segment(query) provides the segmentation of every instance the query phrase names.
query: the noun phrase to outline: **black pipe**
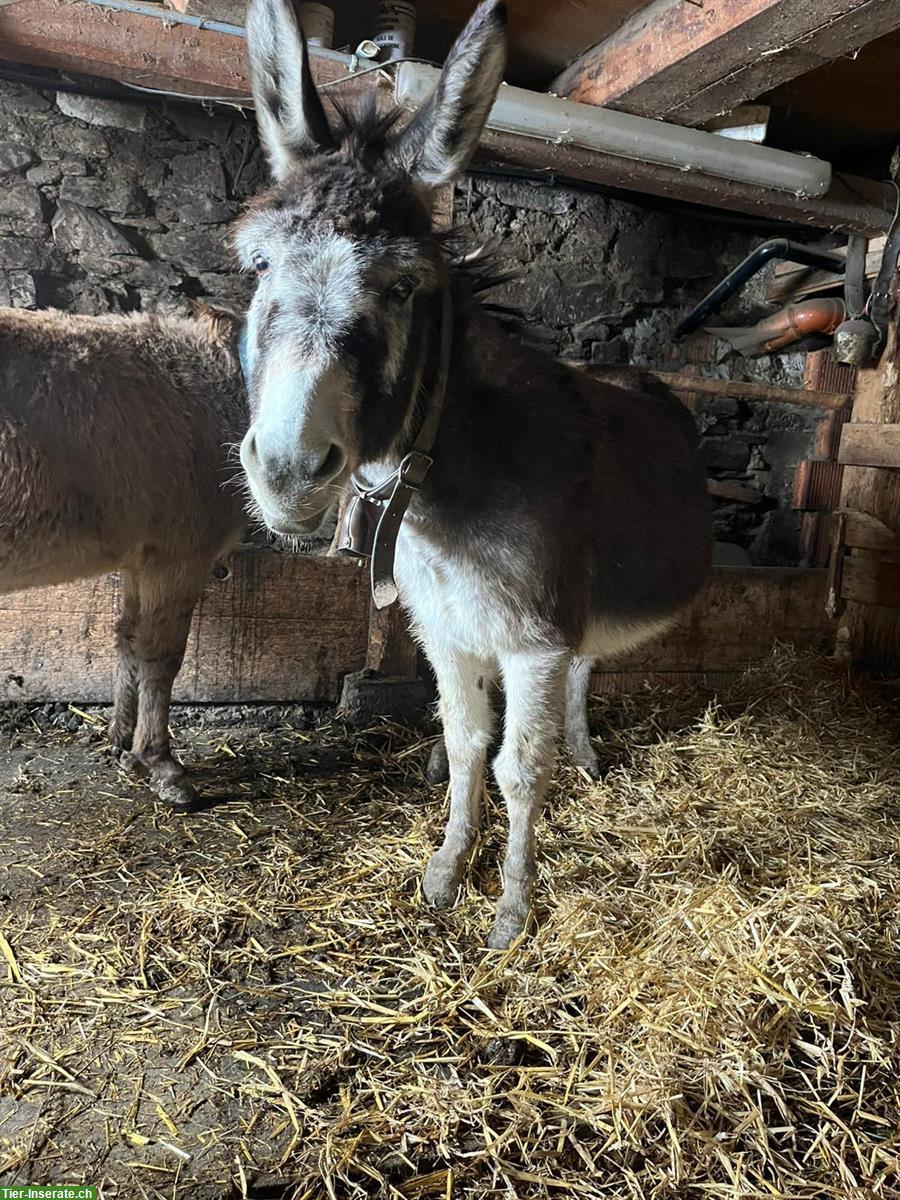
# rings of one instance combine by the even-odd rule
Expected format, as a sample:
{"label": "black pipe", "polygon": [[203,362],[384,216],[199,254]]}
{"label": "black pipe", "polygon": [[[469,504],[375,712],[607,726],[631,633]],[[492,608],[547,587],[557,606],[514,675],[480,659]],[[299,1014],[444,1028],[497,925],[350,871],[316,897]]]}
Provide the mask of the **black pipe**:
{"label": "black pipe", "polygon": [[771,260],[779,259],[842,274],[846,265],[844,257],[826,251],[812,249],[783,237],[764,242],[753,251],[714,288],[700,302],[678,325],[673,334],[673,339],[677,341],[695,331],[752,277],[756,274]]}

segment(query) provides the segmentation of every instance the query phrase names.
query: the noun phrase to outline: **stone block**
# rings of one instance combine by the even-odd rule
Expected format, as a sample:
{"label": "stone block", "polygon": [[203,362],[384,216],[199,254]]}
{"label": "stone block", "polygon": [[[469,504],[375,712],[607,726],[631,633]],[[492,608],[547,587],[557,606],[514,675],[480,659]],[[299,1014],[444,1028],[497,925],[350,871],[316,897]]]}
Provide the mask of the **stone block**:
{"label": "stone block", "polygon": [[35,157],[33,151],[27,146],[13,141],[0,141],[0,174],[19,171],[33,162]]}
{"label": "stone block", "polygon": [[220,232],[206,229],[195,230],[187,229],[174,229],[162,235],[150,235],[149,240],[154,253],[160,258],[172,263],[189,274],[196,275],[206,271],[227,270],[232,262]]}
{"label": "stone block", "polygon": [[42,162],[28,169],[25,174],[26,180],[33,185],[39,187],[54,185],[60,181],[62,174],[59,162]]}
{"label": "stone block", "polygon": [[0,188],[0,216],[16,220],[40,222],[43,216],[42,201],[40,191],[33,185],[22,181],[13,183]]}
{"label": "stone block", "polygon": [[68,201],[61,201],[52,222],[54,241],[61,250],[89,254],[104,258],[120,255],[135,255],[137,251],[116,226],[103,215],[93,210]]}
{"label": "stone block", "polygon": [[738,472],[746,470],[749,462],[750,448],[746,441],[731,436],[717,437],[703,437],[700,442],[700,450],[701,458],[705,466],[711,469]]}
{"label": "stone block", "polygon": [[147,111],[142,105],[125,103],[102,98],[81,95],[74,93],[58,92],[56,96],[56,105],[62,113],[91,125],[140,132],[145,130]]}
{"label": "stone block", "polygon": [[433,687],[424,679],[385,677],[371,670],[364,670],[347,675],[344,679],[338,713],[352,727],[361,728],[385,719],[405,724],[416,723],[424,717],[433,698]]}

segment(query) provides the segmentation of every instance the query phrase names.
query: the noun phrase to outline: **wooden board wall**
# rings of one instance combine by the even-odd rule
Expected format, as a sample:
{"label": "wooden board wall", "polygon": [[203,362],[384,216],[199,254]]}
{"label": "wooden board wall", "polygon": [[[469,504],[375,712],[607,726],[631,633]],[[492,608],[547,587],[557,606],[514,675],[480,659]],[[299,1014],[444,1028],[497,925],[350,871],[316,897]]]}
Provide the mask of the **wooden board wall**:
{"label": "wooden board wall", "polygon": [[798,648],[830,653],[834,643],[834,623],[825,616],[827,573],[821,569],[716,567],[698,599],[687,609],[670,633],[594,675],[594,691],[630,691],[649,680],[737,675],[753,662],[769,656],[777,642],[789,643]]}
{"label": "wooden board wall", "polygon": [[[194,702],[278,701],[283,700],[337,702],[342,676],[365,665],[368,621],[368,582],[366,573],[347,560],[285,555],[260,549],[240,552],[229,559],[229,578],[211,579],[195,614],[184,664],[173,691],[176,700]],[[119,604],[119,583],[115,576],[0,596],[0,700],[64,700],[106,703],[112,699],[114,660],[114,627]]]}
{"label": "wooden board wall", "polygon": [[[175,687],[175,699],[190,702],[337,701],[342,676],[365,665],[369,624],[367,572],[344,560],[286,556],[258,550],[234,555],[228,580],[211,580],[195,616],[185,663]],[[740,672],[750,661],[767,656],[777,640],[826,650],[833,641],[825,611],[825,571],[719,567],[698,599],[666,637],[610,668],[598,681],[603,688],[623,690],[653,674],[669,677]],[[112,577],[0,597],[0,700],[108,702],[112,697],[114,624],[119,600],[118,580]]]}

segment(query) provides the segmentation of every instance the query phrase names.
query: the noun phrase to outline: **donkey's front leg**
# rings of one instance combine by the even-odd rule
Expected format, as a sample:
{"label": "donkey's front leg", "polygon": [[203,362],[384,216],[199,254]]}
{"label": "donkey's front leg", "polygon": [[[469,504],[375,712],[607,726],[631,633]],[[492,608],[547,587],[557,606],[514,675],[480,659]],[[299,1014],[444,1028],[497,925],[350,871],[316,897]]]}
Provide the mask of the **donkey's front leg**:
{"label": "donkey's front leg", "polygon": [[564,648],[517,653],[503,658],[501,664],[506,700],[504,735],[501,749],[494,763],[494,773],[507,806],[509,822],[508,846],[503,869],[503,890],[488,943],[491,948],[505,949],[524,929],[530,910],[536,872],[534,830],[554,762],[556,738],[561,720],[565,679],[569,656]]}
{"label": "donkey's front leg", "polygon": [[481,793],[486,752],[491,738],[492,712],[488,695],[490,674],[485,663],[477,658],[446,647],[427,646],[429,657],[435,670],[438,686],[440,710],[450,774],[450,813],[443,843],[430,859],[423,880],[423,894],[428,902],[438,907],[448,907],[454,903],[467,861],[481,824]]}

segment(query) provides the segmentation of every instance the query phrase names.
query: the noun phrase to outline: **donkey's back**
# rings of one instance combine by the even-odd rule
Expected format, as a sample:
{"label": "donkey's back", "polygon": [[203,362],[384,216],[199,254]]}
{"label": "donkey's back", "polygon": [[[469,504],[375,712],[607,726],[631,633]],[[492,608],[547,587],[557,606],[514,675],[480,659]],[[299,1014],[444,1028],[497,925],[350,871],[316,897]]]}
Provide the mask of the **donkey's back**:
{"label": "donkey's back", "polygon": [[240,520],[240,504],[233,492],[224,491],[224,443],[241,436],[243,407],[235,361],[219,316],[200,320],[130,316],[91,317],[0,308],[0,592],[54,583],[123,567],[145,555],[182,558],[206,554],[221,543]]}

